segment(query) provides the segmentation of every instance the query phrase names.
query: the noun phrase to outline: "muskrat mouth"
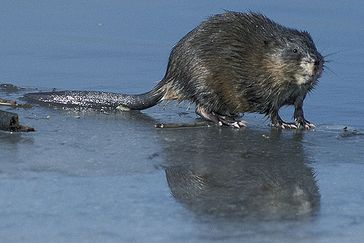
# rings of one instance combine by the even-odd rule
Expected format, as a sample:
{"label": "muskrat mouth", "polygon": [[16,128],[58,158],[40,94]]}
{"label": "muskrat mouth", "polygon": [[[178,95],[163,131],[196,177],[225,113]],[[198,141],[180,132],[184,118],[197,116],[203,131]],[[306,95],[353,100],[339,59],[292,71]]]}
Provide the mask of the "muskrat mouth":
{"label": "muskrat mouth", "polygon": [[312,84],[316,82],[317,80],[317,75],[311,75],[309,78],[309,83]]}
{"label": "muskrat mouth", "polygon": [[308,65],[311,65],[311,70],[308,74],[304,75],[306,80],[307,80],[307,84],[311,85],[317,82],[318,78],[321,76],[323,69],[323,60],[318,58],[317,58],[311,62],[307,62]]}
{"label": "muskrat mouth", "polygon": [[315,75],[308,75],[303,78],[306,80],[303,84],[309,85],[313,84],[316,80],[317,79]]}

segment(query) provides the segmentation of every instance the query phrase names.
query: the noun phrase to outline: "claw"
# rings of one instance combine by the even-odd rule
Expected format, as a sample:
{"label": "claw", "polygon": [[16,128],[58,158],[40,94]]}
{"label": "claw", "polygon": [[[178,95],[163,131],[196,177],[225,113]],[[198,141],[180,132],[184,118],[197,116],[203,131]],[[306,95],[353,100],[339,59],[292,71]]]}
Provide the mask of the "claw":
{"label": "claw", "polygon": [[298,123],[296,122],[300,128],[301,125],[304,129],[308,129],[307,130],[315,128],[315,125],[311,123],[306,120],[302,121],[304,122]]}
{"label": "claw", "polygon": [[292,128],[292,125],[288,123],[281,123],[280,126],[282,129],[288,129]]}
{"label": "claw", "polygon": [[307,129],[307,130],[315,128],[316,126],[310,122],[304,119],[297,119],[296,117],[295,122],[295,123],[298,129],[299,128]]}
{"label": "claw", "polygon": [[312,129],[316,127],[314,124],[310,123],[305,123],[304,127],[306,128],[304,129]]}
{"label": "claw", "polygon": [[221,119],[223,120],[219,121],[226,125],[231,126],[231,127],[239,129],[240,128],[245,127],[247,126],[247,122],[240,120],[235,120],[235,119],[231,121],[225,119]]}
{"label": "claw", "polygon": [[239,121],[238,124],[240,127],[246,127],[247,126],[247,122],[243,121]]}
{"label": "claw", "polygon": [[299,125],[298,124],[290,123],[281,122],[277,124],[273,124],[273,126],[283,129],[298,129],[299,127]]}
{"label": "claw", "polygon": [[292,124],[291,123],[290,128],[297,129],[299,128],[294,124]]}
{"label": "claw", "polygon": [[230,125],[235,128],[240,128],[239,124],[237,123],[239,122],[235,122]]}

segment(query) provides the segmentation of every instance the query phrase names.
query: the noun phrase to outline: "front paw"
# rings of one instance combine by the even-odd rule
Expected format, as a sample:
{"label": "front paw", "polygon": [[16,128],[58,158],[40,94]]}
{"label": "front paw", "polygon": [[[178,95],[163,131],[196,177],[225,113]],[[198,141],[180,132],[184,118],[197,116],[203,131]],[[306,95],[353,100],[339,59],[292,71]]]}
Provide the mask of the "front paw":
{"label": "front paw", "polygon": [[298,129],[314,129],[316,126],[312,123],[304,119],[295,119],[295,123]]}
{"label": "front paw", "polygon": [[315,127],[316,126],[312,123],[306,120],[302,121],[295,121],[294,123],[280,122],[278,122],[271,125],[274,127],[275,127],[283,129],[305,129],[309,130],[310,129],[314,129]]}
{"label": "front paw", "polygon": [[277,128],[286,129],[298,129],[298,127],[296,123],[291,123],[283,122],[283,121],[281,122],[273,123],[272,126]]}

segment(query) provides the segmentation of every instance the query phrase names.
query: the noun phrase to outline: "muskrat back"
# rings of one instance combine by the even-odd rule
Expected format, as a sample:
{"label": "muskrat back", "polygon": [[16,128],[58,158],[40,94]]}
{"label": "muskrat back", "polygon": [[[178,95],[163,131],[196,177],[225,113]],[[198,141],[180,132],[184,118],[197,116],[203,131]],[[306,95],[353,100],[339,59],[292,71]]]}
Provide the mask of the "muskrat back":
{"label": "muskrat back", "polygon": [[[179,101],[188,100],[196,104],[196,113],[205,119],[221,124],[237,127],[245,126],[245,122],[238,120],[238,114],[246,112],[256,112],[264,114],[270,117],[273,125],[282,128],[310,128],[315,126],[304,118],[302,106],[307,93],[312,90],[321,74],[323,69],[324,60],[322,56],[317,50],[313,41],[308,32],[285,27],[274,22],[262,14],[252,13],[225,12],[210,17],[182,38],[173,48],[170,55],[167,69],[164,77],[157,86],[150,91],[141,95],[127,95],[121,94],[114,96],[115,106],[133,109],[144,109],[156,104],[162,100],[174,99]],[[279,109],[285,105],[295,105],[294,123],[285,123],[278,114]],[[27,94],[28,99],[51,102],[50,93],[44,94]],[[82,93],[85,99],[89,96],[87,91]],[[73,90],[66,94],[71,98]]]}

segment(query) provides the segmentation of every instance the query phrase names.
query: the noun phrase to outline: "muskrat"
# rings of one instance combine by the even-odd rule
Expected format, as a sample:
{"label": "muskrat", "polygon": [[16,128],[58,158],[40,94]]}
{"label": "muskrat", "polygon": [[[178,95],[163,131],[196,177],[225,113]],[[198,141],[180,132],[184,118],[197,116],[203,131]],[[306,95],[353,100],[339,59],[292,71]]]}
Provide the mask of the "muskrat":
{"label": "muskrat", "polygon": [[[66,91],[35,93],[26,94],[25,98],[31,101],[72,106],[101,107],[111,107],[135,110],[142,110],[153,106],[164,100],[188,100],[196,104],[196,114],[210,121],[235,127],[246,126],[245,122],[240,120],[238,114],[248,112],[258,112],[270,117],[273,126],[284,128],[314,128],[313,124],[304,118],[303,103],[307,93],[314,88],[323,70],[324,58],[317,50],[312,38],[308,32],[285,27],[271,20],[262,14],[254,13],[225,12],[210,17],[184,36],[173,48],[170,54],[166,72],[162,80],[150,91],[143,94],[133,95],[87,91]],[[278,114],[280,108],[286,105],[294,105],[294,123],[285,123]]]}

